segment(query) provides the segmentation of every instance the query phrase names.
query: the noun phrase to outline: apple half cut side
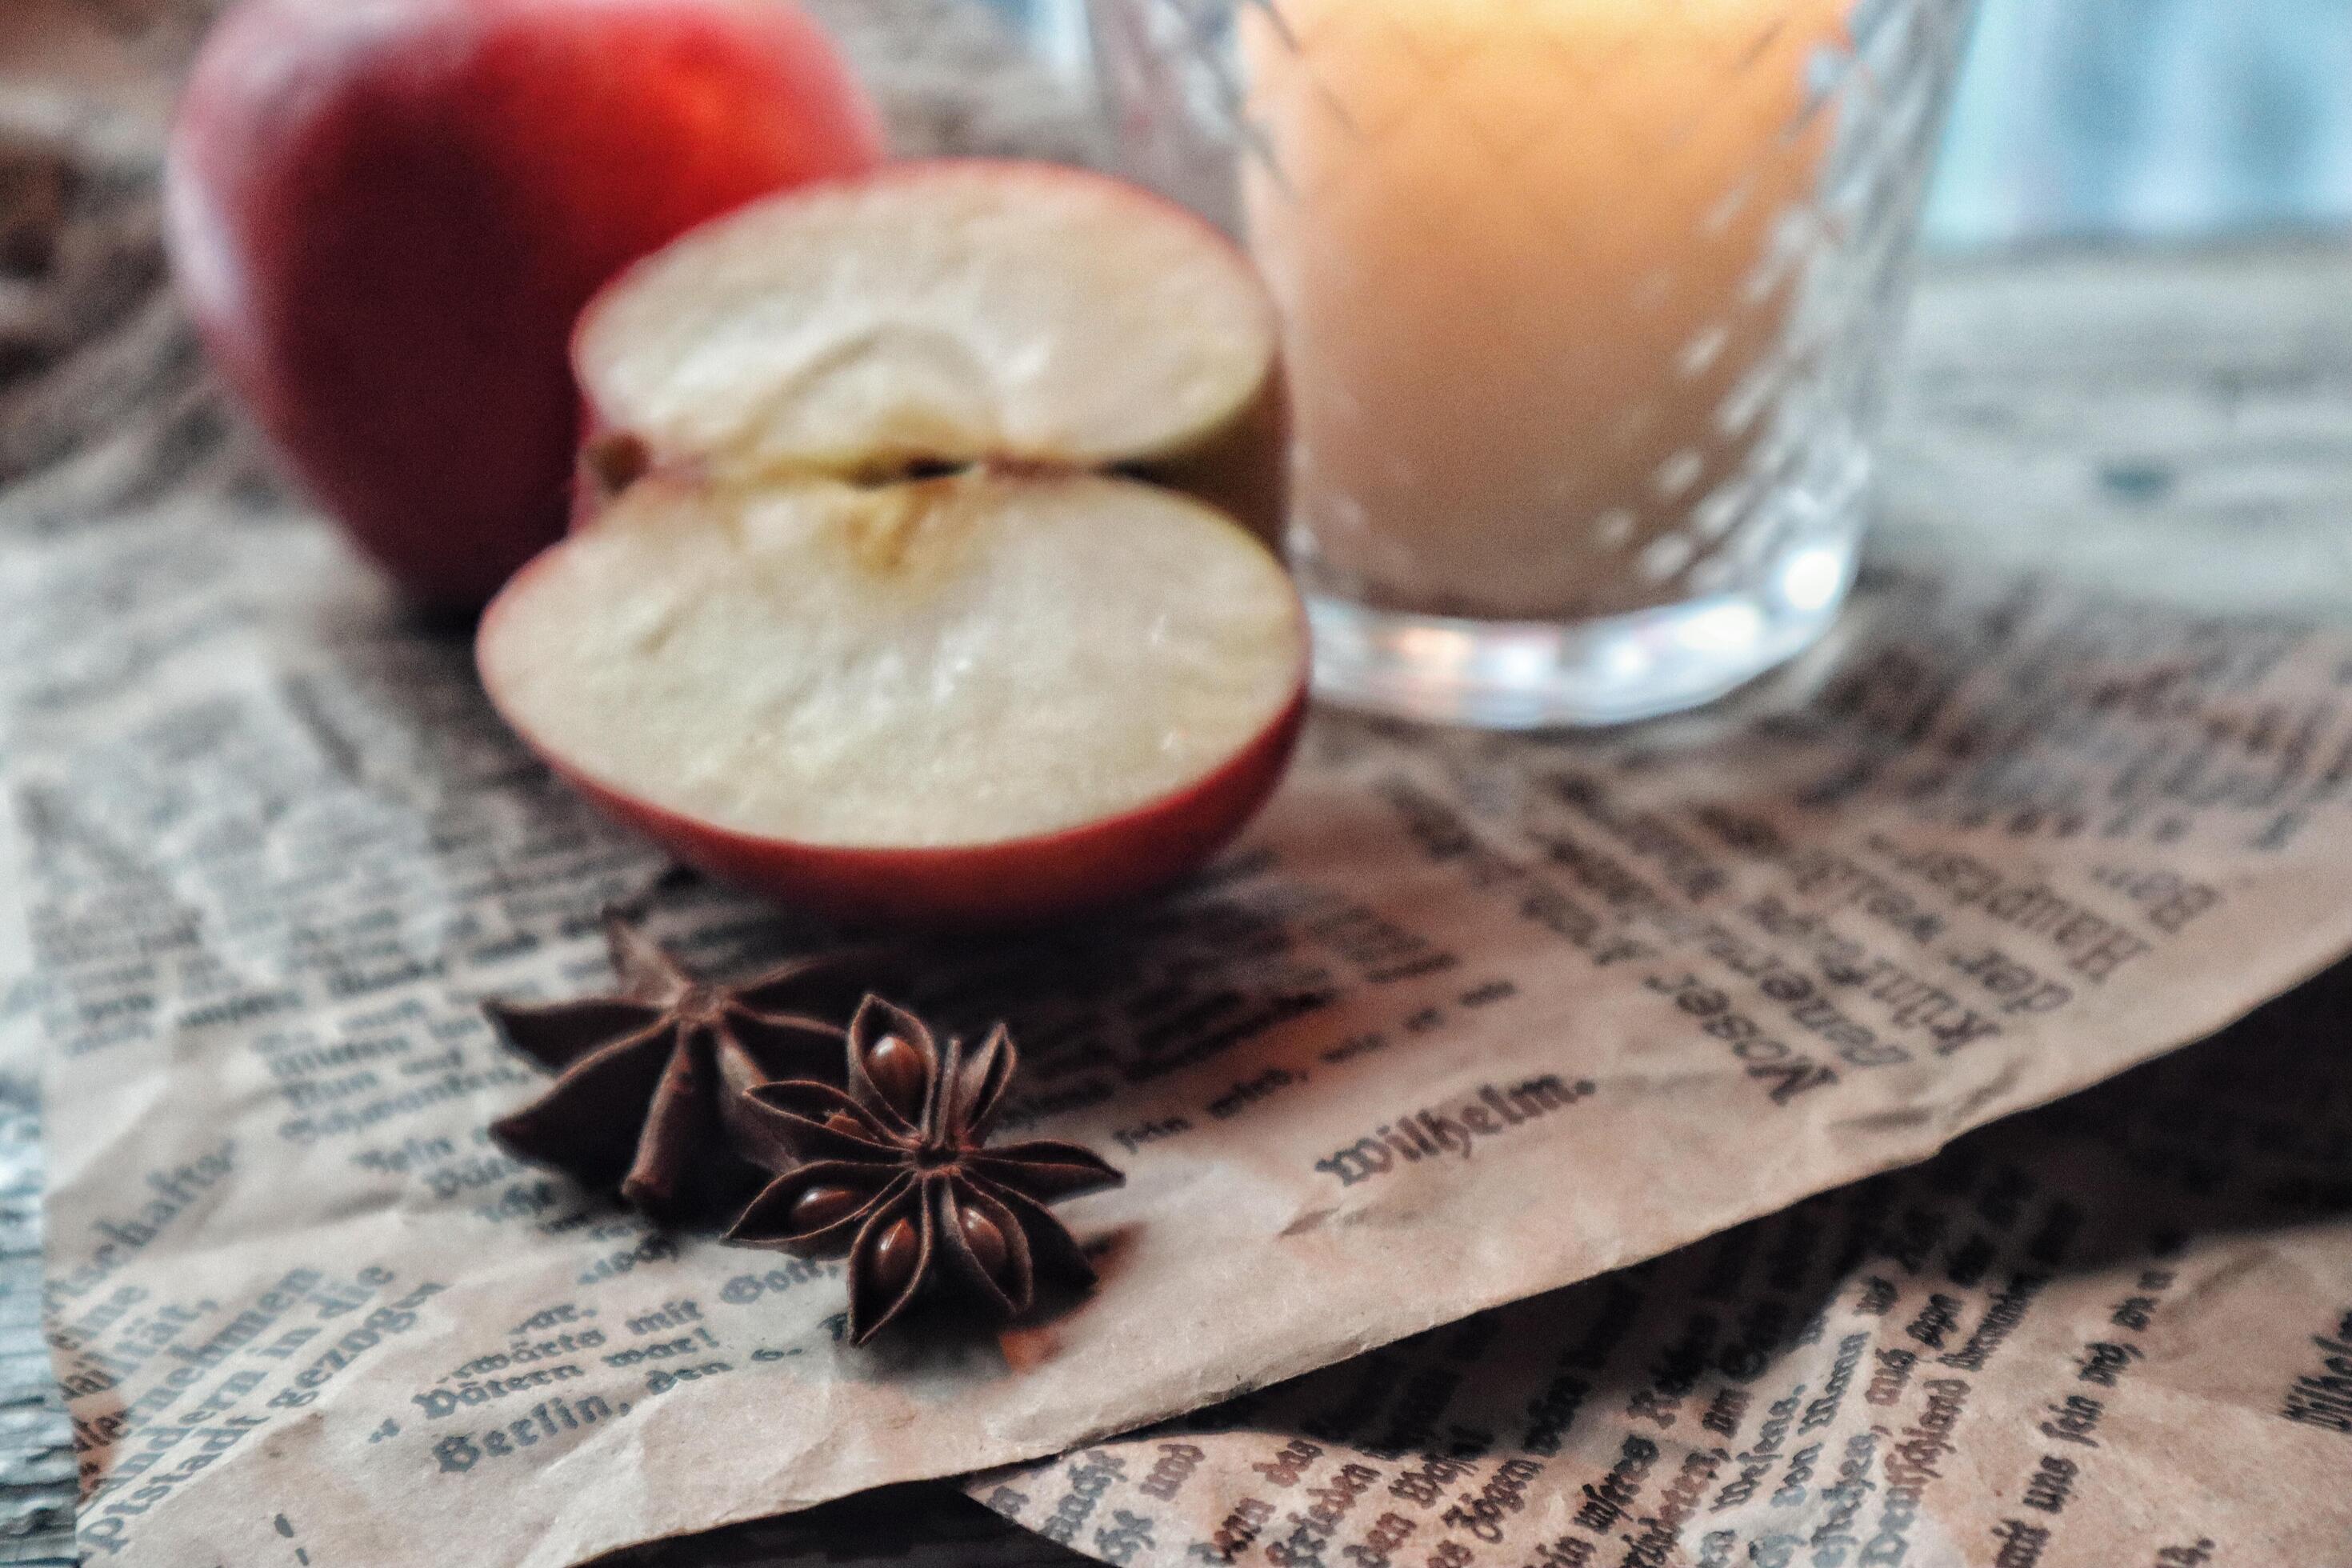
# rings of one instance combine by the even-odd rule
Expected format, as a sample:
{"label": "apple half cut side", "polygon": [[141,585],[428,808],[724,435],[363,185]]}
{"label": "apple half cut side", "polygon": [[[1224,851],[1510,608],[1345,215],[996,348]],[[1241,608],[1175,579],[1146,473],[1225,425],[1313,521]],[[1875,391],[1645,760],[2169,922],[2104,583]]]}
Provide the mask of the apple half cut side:
{"label": "apple half cut side", "polygon": [[713,875],[828,912],[957,926],[1032,921],[1129,898],[1194,868],[1235,834],[1279,782],[1305,713],[1308,634],[1297,593],[1271,552],[1222,512],[1171,491],[1114,477],[972,471],[873,487],[815,479],[751,487],[691,484],[656,476],[632,486],[596,521],[536,558],[496,599],[478,630],[478,664],[495,707],[541,757],[606,809]]}
{"label": "apple half cut side", "polygon": [[970,465],[1049,470],[1117,470],[1202,496],[1274,543],[1284,514],[1286,419],[1275,310],[1246,258],[1208,223],[1140,189],[1098,174],[1049,164],[948,159],[891,166],[870,175],[804,185],[703,225],[616,278],[586,309],[574,336],[573,363],[588,416],[575,520],[584,520],[638,479],[664,472],[720,482],[822,476],[870,481]]}

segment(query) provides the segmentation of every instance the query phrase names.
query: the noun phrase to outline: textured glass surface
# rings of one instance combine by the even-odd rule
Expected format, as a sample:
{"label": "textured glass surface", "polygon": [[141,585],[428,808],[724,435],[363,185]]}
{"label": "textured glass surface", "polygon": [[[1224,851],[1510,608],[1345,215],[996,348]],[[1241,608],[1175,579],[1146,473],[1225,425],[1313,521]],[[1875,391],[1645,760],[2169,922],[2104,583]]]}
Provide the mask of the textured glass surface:
{"label": "textured glass surface", "polygon": [[[1296,417],[1295,553],[1317,599],[1326,691],[1381,706],[1504,723],[1627,717],[1705,699],[1795,650],[1827,624],[1851,573],[1880,365],[1894,334],[1918,210],[1971,0],[1093,0],[1094,43],[1121,167],[1244,236],[1282,307]],[[1499,706],[1447,689],[1500,683]],[[1396,667],[1385,674],[1338,668],[1349,658]],[[1412,695],[1370,689],[1410,677]]]}

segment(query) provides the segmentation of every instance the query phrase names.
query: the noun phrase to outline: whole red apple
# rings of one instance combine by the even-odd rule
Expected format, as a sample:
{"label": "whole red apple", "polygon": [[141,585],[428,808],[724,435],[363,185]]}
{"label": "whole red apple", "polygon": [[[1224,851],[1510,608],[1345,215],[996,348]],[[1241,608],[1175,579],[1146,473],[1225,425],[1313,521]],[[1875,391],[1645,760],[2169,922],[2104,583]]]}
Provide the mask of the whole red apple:
{"label": "whole red apple", "polygon": [[173,130],[165,181],[167,237],[179,281],[214,361],[313,497],[420,600],[456,607],[478,605],[564,527],[580,415],[566,348],[579,310],[614,272],[700,222],[771,190],[870,167],[882,156],[877,118],[820,28],[788,0],[247,0],[221,21],[201,51]]}

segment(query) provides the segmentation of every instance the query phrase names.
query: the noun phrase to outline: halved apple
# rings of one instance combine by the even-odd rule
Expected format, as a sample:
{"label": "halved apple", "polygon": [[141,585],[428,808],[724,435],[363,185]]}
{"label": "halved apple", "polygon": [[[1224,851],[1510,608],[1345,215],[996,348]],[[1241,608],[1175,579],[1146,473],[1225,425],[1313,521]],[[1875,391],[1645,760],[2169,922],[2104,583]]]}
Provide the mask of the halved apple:
{"label": "halved apple", "polygon": [[1221,512],[1175,492],[1118,478],[974,471],[869,488],[824,479],[725,487],[656,477],[630,487],[596,522],[540,556],[494,602],[478,635],[478,664],[495,705],[536,751],[605,808],[714,874],[835,911],[960,924],[1034,920],[1129,896],[1182,873],[1226,842],[1278,782],[1304,712],[1306,634],[1298,596],[1271,552]]}
{"label": "halved apple", "polygon": [[872,480],[959,465],[1119,470],[1202,496],[1275,542],[1285,508],[1285,406],[1272,306],[1245,258],[1204,221],[1130,184],[1056,165],[975,160],[919,163],[803,188],[703,226],[625,272],[589,306],[576,332],[572,358],[589,416],[576,517],[587,517],[639,478],[669,472],[725,483],[814,475]]}
{"label": "halved apple", "polygon": [[[1262,536],[1280,512],[1280,398],[1271,310],[1248,266],[1214,230],[1152,196],[1095,174],[1038,165],[949,163],[908,166],[761,202],[693,232],[609,286],[583,321],[573,352],[592,421],[578,526],[510,583],[484,619],[477,652],[492,700],[531,745],[594,799],[707,870],[809,905],[937,923],[1024,921],[1124,898],[1181,874],[1230,838],[1278,782],[1304,713],[1307,637],[1299,597]],[[1204,493],[1253,512],[1261,536],[1199,498]]]}
{"label": "halved apple", "polygon": [[478,659],[494,703],[536,751],[606,808],[712,872],[822,909],[941,923],[1029,921],[1130,896],[1192,868],[1235,833],[1277,783],[1304,715],[1307,637],[1299,597],[1265,542],[1281,512],[1281,395],[1272,310],[1248,265],[1213,228],[1142,192],[1098,175],[1042,165],[982,162],[911,164],[764,201],[694,231],[610,284],[581,321],[573,354],[591,423],[574,531],[511,582],[482,622]]}

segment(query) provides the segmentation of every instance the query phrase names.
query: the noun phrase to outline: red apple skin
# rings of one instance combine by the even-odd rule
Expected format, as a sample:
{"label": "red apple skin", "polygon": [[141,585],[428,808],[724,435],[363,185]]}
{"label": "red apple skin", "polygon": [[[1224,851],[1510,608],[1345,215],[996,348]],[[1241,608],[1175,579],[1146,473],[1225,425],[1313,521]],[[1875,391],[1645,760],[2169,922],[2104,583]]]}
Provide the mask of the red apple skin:
{"label": "red apple skin", "polygon": [[578,434],[579,395],[569,374],[568,339],[578,310],[613,273],[688,228],[770,190],[873,167],[883,154],[877,118],[820,28],[788,0],[247,0],[220,22],[201,50],[173,129],[165,174],[167,238],[178,279],[212,359],[314,499],[421,601],[472,608],[565,527]]}

